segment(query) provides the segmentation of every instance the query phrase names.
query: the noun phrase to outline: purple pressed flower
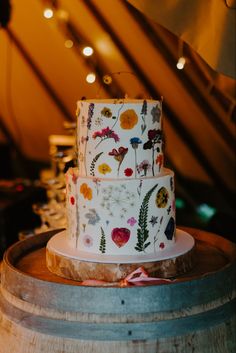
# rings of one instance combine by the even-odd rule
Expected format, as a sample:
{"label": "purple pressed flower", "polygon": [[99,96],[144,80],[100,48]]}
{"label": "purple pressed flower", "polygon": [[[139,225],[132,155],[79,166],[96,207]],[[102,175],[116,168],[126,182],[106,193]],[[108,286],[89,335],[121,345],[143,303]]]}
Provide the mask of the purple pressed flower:
{"label": "purple pressed flower", "polygon": [[129,226],[134,226],[137,222],[137,220],[133,217],[129,218],[127,221],[127,223],[131,225]]}

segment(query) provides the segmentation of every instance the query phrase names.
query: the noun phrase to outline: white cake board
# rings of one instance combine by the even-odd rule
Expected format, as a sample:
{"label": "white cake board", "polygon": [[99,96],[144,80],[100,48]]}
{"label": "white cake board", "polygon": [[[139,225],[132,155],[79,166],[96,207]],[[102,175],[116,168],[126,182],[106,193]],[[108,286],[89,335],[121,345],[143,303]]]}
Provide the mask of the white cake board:
{"label": "white cake board", "polygon": [[194,239],[191,235],[184,231],[177,229],[176,232],[176,240],[174,244],[169,248],[159,251],[155,254],[151,254],[127,255],[118,256],[102,254],[95,254],[84,252],[74,248],[72,248],[68,242],[67,237],[66,230],[59,233],[52,237],[47,244],[47,250],[51,253],[57,254],[57,255],[76,260],[95,263],[114,264],[133,264],[153,262],[166,260],[178,257],[187,253],[193,249],[195,243]]}

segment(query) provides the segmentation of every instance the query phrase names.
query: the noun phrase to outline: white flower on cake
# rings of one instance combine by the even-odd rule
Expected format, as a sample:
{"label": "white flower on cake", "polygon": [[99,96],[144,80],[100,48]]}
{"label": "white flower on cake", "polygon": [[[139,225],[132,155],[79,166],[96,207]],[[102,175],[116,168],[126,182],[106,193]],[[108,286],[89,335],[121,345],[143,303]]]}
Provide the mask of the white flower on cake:
{"label": "white flower on cake", "polygon": [[[114,216],[114,210],[115,212],[115,216],[120,216],[118,217],[123,218],[129,208],[134,206],[135,195],[134,193],[129,191],[124,184],[120,184],[122,185],[115,187],[111,185],[109,187],[105,188],[102,189],[102,195],[103,193],[102,201],[100,204],[102,208],[106,209],[109,213],[110,216]],[[119,214],[117,214],[117,210],[119,210]]]}

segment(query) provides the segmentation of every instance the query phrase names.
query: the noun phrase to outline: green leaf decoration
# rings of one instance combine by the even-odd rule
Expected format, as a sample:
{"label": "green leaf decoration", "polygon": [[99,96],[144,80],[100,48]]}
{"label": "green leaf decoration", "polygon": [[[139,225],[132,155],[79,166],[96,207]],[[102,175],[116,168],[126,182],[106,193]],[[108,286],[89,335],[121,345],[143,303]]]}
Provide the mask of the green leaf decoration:
{"label": "green leaf decoration", "polygon": [[157,187],[159,185],[157,184],[149,190],[145,196],[142,203],[139,213],[139,220],[138,224],[140,228],[138,228],[137,233],[137,243],[134,249],[140,252],[145,251],[145,250],[151,243],[149,242],[145,243],[147,240],[149,236],[149,231],[147,228],[148,222],[147,217],[148,219],[148,211],[149,201],[152,194]]}
{"label": "green leaf decoration", "polygon": [[91,163],[90,168],[90,175],[95,176],[94,169],[95,171],[95,164],[99,158],[103,153],[104,152],[101,152],[95,156]]}
{"label": "green leaf decoration", "polygon": [[106,251],[106,240],[104,231],[102,227],[101,228],[101,234],[100,245],[99,250],[102,251],[100,252],[104,254]]}

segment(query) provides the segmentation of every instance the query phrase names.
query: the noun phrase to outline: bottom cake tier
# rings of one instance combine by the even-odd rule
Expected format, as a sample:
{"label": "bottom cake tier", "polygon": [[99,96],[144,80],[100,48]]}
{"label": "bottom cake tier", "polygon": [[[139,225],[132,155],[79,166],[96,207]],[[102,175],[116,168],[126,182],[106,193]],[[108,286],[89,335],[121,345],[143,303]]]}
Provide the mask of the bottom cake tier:
{"label": "bottom cake tier", "polygon": [[79,177],[77,171],[74,167],[68,171],[66,175],[67,195],[67,235],[68,245],[72,248],[90,254],[102,254],[119,256],[128,255],[145,255],[159,258],[158,257],[162,251],[172,247],[175,242],[175,207],[174,184],[174,174],[171,170],[165,169],[161,176],[142,179],[117,180],[113,179],[100,179],[89,177]]}

